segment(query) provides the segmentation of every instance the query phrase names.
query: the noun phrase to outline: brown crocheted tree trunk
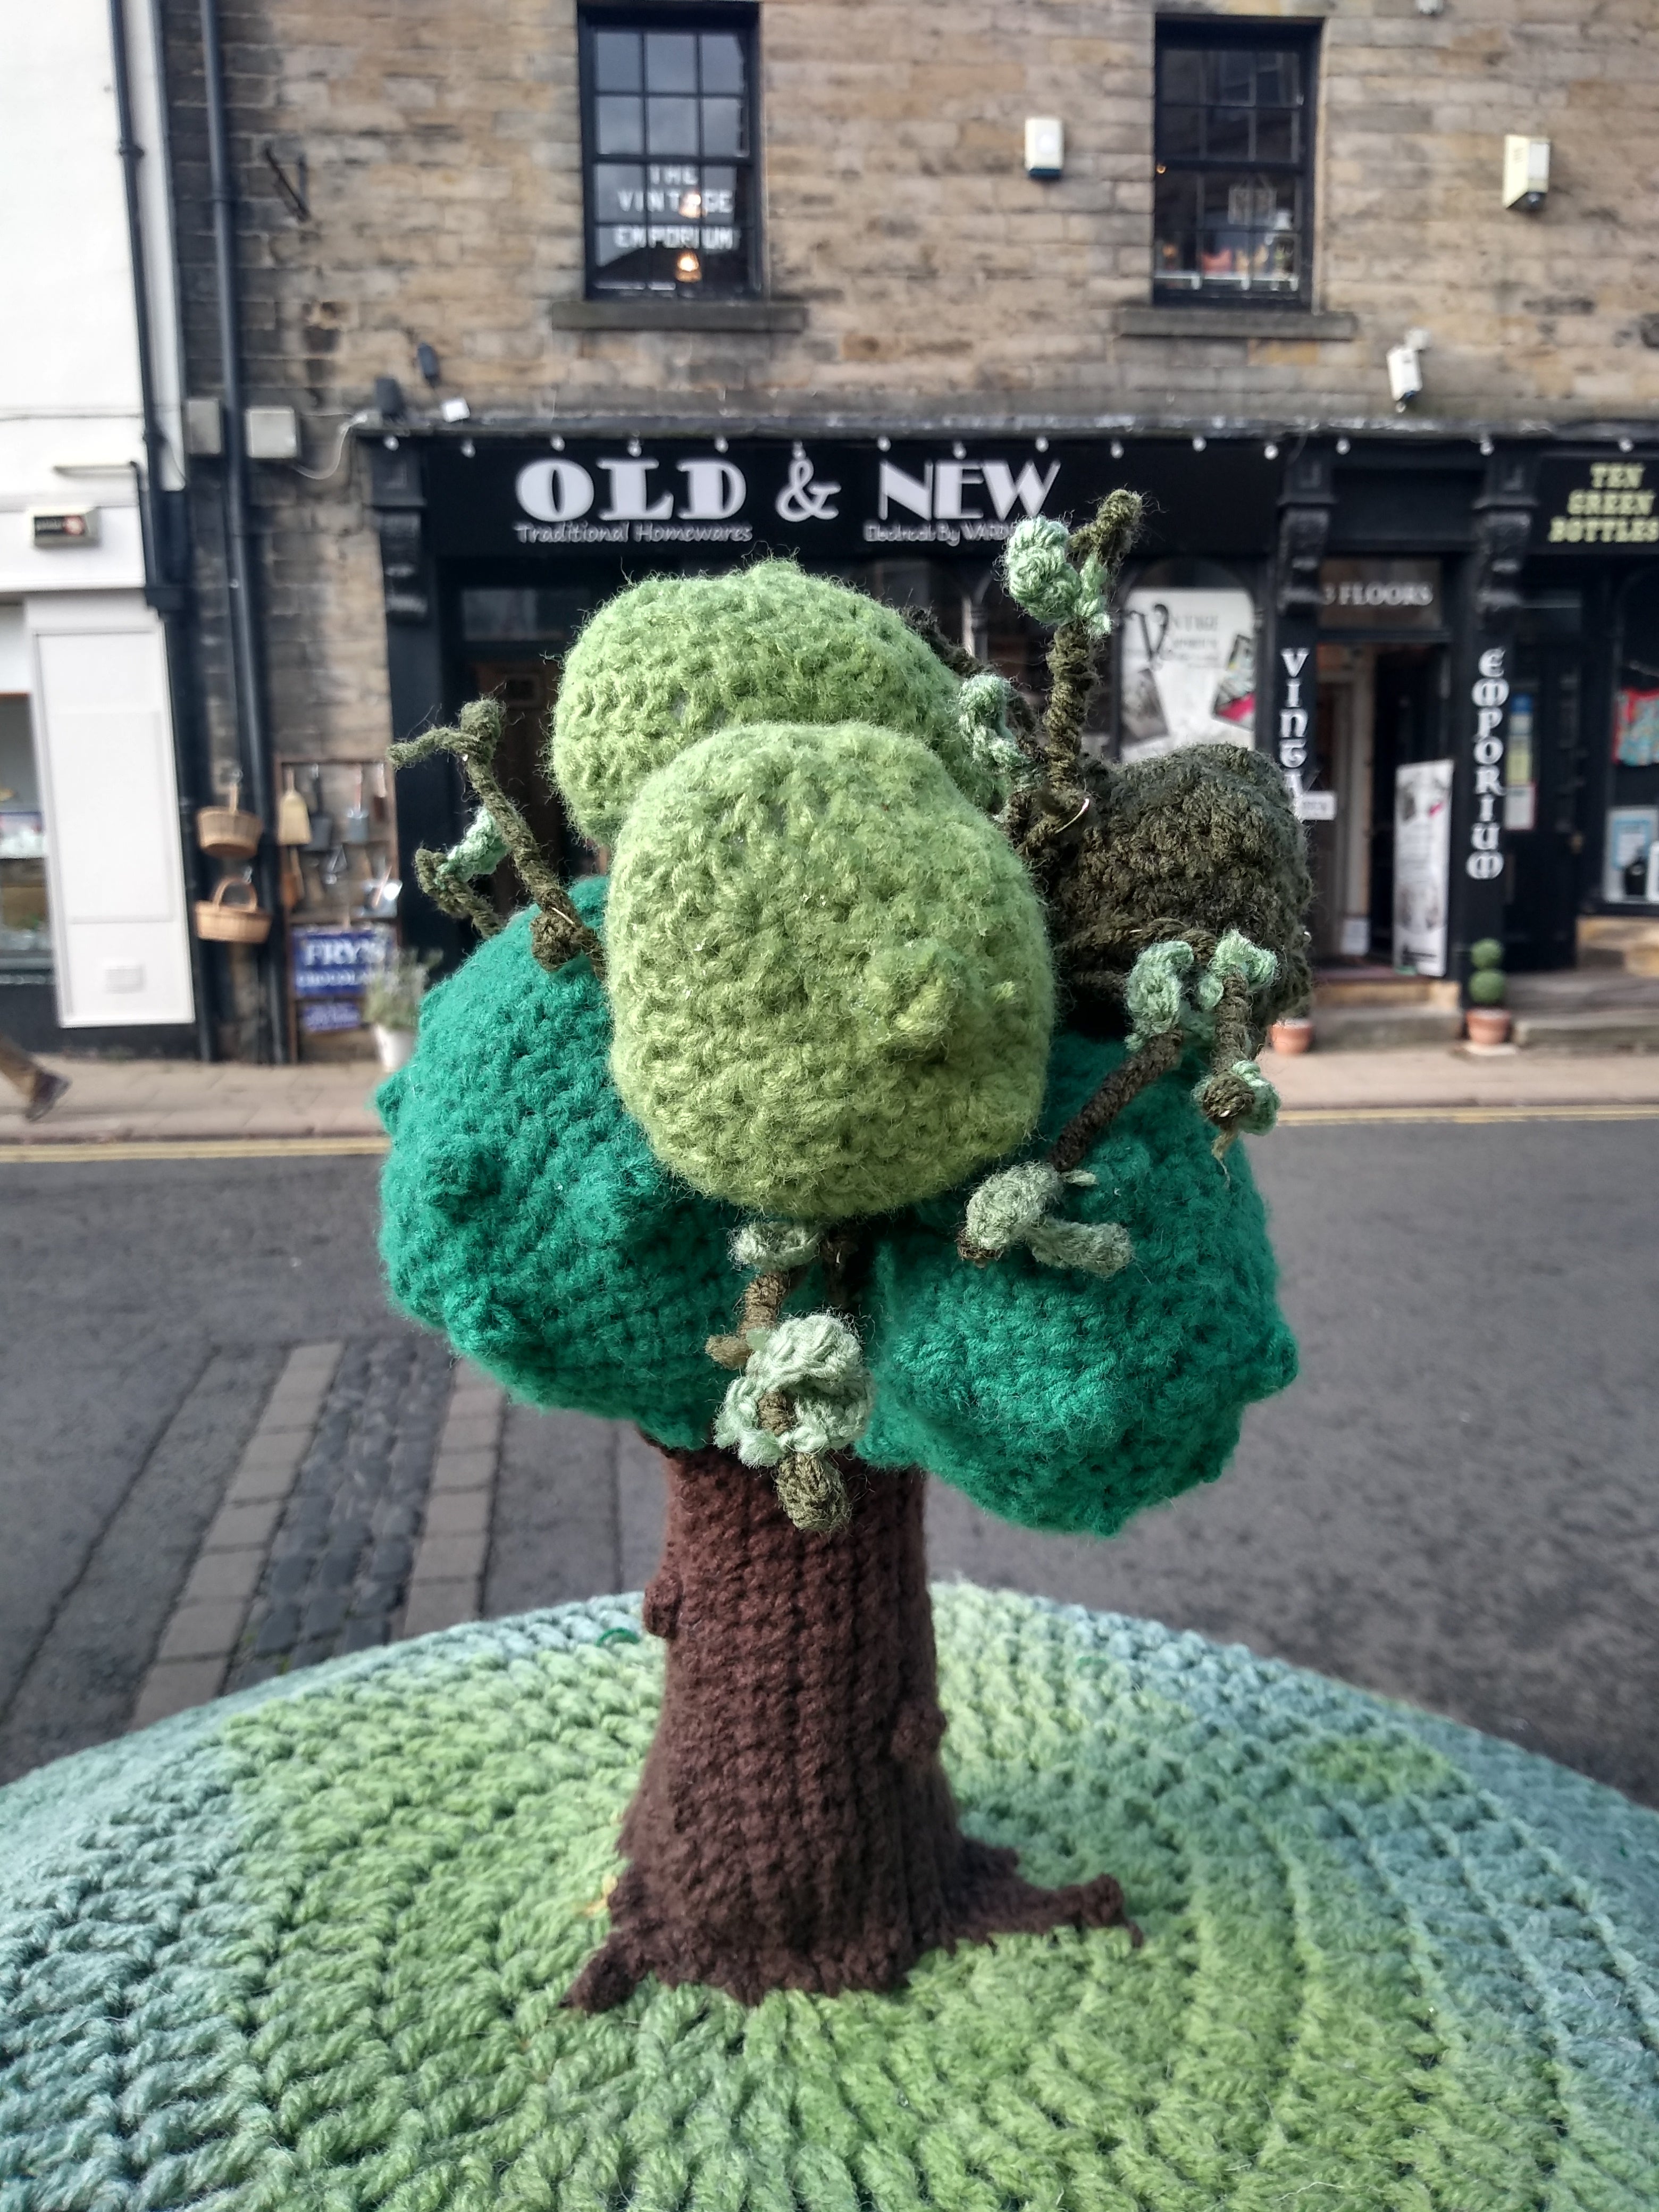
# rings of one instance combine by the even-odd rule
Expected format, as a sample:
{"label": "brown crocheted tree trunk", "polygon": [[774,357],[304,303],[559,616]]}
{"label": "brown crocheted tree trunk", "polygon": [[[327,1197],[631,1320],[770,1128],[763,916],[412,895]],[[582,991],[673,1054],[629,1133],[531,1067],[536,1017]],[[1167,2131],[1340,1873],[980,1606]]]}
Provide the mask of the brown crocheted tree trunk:
{"label": "brown crocheted tree trunk", "polygon": [[671,1494],[664,1562],[646,1594],[645,1626],[668,1643],[661,1719],[620,1837],[627,1867],[609,1899],[612,1933],[575,1982],[566,2002],[590,2012],[616,2006],[647,1973],[667,1984],[713,1983],[748,2003],[780,1987],[823,1992],[894,1989],[925,1951],[1010,1931],[1127,1925],[1120,1886],[1109,1875],[1061,1890],[1039,1890],[1018,1875],[1015,1853],[963,1836],[938,1751],[944,1733],[922,1542],[922,1477],[850,1466],[851,1524],[834,1534],[802,1533],[781,1511],[769,1481],[714,1449],[666,1457]]}

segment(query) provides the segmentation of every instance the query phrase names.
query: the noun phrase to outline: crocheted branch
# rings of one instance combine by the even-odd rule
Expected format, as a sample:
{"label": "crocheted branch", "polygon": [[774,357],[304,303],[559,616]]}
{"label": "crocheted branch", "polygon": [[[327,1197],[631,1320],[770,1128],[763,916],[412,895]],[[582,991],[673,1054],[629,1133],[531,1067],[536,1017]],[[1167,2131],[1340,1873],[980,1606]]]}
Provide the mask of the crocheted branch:
{"label": "crocheted branch", "polygon": [[974,1265],[988,1265],[1015,1244],[1025,1245],[1040,1263],[1054,1267],[1076,1267],[1104,1278],[1118,1272],[1133,1255],[1127,1234],[1119,1224],[1084,1224],[1056,1218],[1053,1211],[1064,1199],[1066,1185],[1091,1188],[1097,1179],[1091,1174],[1075,1170],[1062,1175],[1046,1161],[1024,1163],[988,1177],[970,1196],[957,1245],[961,1256]]}
{"label": "crocheted branch", "polygon": [[1004,554],[1004,569],[1010,593],[1028,613],[1055,626],[1049,653],[1050,697],[1045,724],[1044,747],[1050,782],[1063,792],[1081,788],[1081,738],[1089,697],[1093,687],[1095,645],[1110,631],[1105,600],[1140,525],[1144,505],[1139,495],[1121,488],[1107,495],[1092,521],[1067,535],[1063,526],[1047,518],[1034,518],[1016,528]]}
{"label": "crocheted branch", "polygon": [[[500,701],[482,697],[462,708],[459,726],[433,728],[390,750],[394,767],[404,768],[446,750],[460,760],[495,832],[539,911],[532,925],[532,946],[540,964],[552,971],[585,952],[599,975],[605,973],[601,940],[580,917],[556,873],[550,869],[528,823],[495,774],[495,761],[503,728]],[[424,848],[416,860],[417,879],[444,909],[476,922],[485,903],[459,879],[468,838],[451,854]]]}
{"label": "crocheted branch", "polygon": [[835,1454],[856,1443],[874,1407],[874,1387],[849,1318],[824,1311],[783,1318],[783,1305],[819,1252],[819,1233],[808,1224],[753,1221],[735,1232],[732,1248],[736,1265],[759,1268],[745,1289],[739,1332],[708,1340],[708,1356],[738,1372],[715,1419],[714,1443],[734,1451],[746,1467],[772,1474],[780,1503],[795,1527],[823,1533],[845,1527],[852,1509]]}
{"label": "crocheted branch", "polygon": [[1186,1042],[1178,1029],[1151,1040],[1138,1052],[1131,1053],[1111,1071],[1085,1106],[1066,1126],[1048,1155],[1049,1166],[1062,1176],[1076,1168],[1107,1128],[1135,1097],[1178,1065]]}
{"label": "crocheted branch", "polygon": [[647,1973],[665,1984],[711,1983],[748,2004],[781,1987],[830,1994],[896,1988],[925,1951],[1008,1932],[1121,1927],[1139,1944],[1117,1881],[1109,1875],[1049,1891],[1021,1878],[1013,1852],[963,1835],[939,1751],[945,1733],[926,1577],[921,1474],[851,1468],[861,1509],[840,1534],[804,1533],[734,1456],[708,1450],[668,1456],[669,1508],[664,1562],[645,1594],[644,1625],[667,1644],[661,1719],[619,1839],[628,1867],[607,1898],[610,1932],[564,2000],[575,2009],[602,2012],[621,2003]]}

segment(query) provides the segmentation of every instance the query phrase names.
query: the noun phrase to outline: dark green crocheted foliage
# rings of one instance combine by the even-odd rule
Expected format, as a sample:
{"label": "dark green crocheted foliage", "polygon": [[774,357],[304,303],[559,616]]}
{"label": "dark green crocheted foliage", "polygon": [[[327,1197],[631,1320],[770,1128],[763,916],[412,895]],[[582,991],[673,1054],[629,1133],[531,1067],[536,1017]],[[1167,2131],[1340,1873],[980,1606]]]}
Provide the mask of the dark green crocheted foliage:
{"label": "dark green crocheted foliage", "polygon": [[[921,1206],[896,1224],[878,1254],[870,1298],[869,1363],[879,1382],[875,1415],[858,1449],[876,1463],[925,1465],[998,1516],[1029,1527],[1110,1535],[1133,1513],[1219,1475],[1237,1440],[1244,1407],[1287,1385],[1296,1376],[1296,1345],[1276,1306],[1274,1260],[1242,1145],[1215,1159],[1212,1131],[1192,1103],[1196,1062],[1135,1098],[1085,1158],[1097,1187],[1068,1195],[1066,1218],[1124,1224],[1135,1245],[1131,1264],[1109,1279],[1044,1266],[1017,1249],[982,1270],[962,1263],[951,1241],[959,1216],[948,1203]],[[1042,1132],[1051,1138],[1122,1055],[1123,1047],[1064,1032],[1056,1039]]]}
{"label": "dark green crocheted foliage", "polygon": [[1121,1001],[1114,981],[1127,975],[1139,952],[1158,939],[1236,929],[1279,957],[1278,979],[1255,1002],[1259,1026],[1306,1005],[1311,986],[1304,916],[1313,895],[1304,836],[1281,772],[1266,755],[1238,745],[1208,744],[1127,765],[1110,764],[1092,772],[1091,816],[1046,884],[1057,976],[1079,1016],[1116,1019]]}
{"label": "dark green crocheted foliage", "polygon": [[[533,957],[526,915],[520,915],[424,1000],[415,1058],[380,1088],[376,1103],[394,1143],[383,1175],[381,1249],[394,1303],[532,1402],[635,1420],[664,1443],[688,1448],[703,1443],[727,1378],[702,1350],[708,1334],[728,1328],[740,1283],[726,1249],[736,1212],[696,1196],[669,1176],[620,1103],[608,1073],[611,1018],[604,993],[586,957],[550,975]],[[599,921],[605,885],[589,878],[573,892],[585,920]]]}
{"label": "dark green crocheted foliage", "polygon": [[[1220,1473],[1246,1405],[1291,1379],[1295,1347],[1277,1311],[1262,1210],[1239,1146],[1218,1164],[1211,1130],[1191,1102],[1192,1067],[1136,1099],[1089,1157],[1099,1188],[1067,1196],[1072,1218],[1124,1222],[1135,1240],[1135,1260],[1113,1279],[1042,1267],[1017,1249],[981,1271],[960,1260],[953,1243],[964,1193],[884,1219],[865,1312],[878,1410],[858,1449],[877,1464],[921,1464],[1002,1516],[1030,1526],[1109,1532],[1137,1509]],[[395,1302],[532,1402],[635,1420],[659,1441],[684,1448],[703,1443],[728,1377],[703,1352],[708,1337],[730,1328],[744,1281],[726,1253],[735,1210],[696,1196],[658,1164],[609,1079],[609,1009],[585,958],[550,975],[536,963],[521,916],[426,1000],[415,1060],[379,1094],[393,1146],[384,1174],[382,1249]],[[1068,1034],[1056,1040],[1042,1128],[1050,1134],[1079,1107],[1122,1049]],[[590,880],[575,890],[584,917],[599,925],[605,886]],[[823,1299],[815,1273],[796,1295],[803,1309]]]}
{"label": "dark green crocheted foliage", "polygon": [[974,805],[994,805],[997,789],[957,725],[960,683],[895,611],[861,593],[780,559],[708,577],[651,577],[611,600],[594,615],[568,655],[562,674],[549,766],[576,823],[588,837],[610,846],[646,778],[704,736],[737,724],[866,722],[903,733],[928,745]]}

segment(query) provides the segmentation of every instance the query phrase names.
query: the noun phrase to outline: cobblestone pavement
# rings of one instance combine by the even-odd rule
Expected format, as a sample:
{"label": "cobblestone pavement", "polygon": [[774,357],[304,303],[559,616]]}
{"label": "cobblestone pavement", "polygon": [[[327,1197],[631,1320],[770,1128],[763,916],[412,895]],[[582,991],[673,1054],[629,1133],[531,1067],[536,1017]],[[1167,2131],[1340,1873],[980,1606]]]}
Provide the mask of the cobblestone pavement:
{"label": "cobblestone pavement", "polygon": [[346,1345],[279,1524],[223,1687],[233,1691],[318,1661],[386,1642],[406,1597],[434,1458],[450,1389],[450,1362],[441,1345],[432,1339],[380,1338]]}

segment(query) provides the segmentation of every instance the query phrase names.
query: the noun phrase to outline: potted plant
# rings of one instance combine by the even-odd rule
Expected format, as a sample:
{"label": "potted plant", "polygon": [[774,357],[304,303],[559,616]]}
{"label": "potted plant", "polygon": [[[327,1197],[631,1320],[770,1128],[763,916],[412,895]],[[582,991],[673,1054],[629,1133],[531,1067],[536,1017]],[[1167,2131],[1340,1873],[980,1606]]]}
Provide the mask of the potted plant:
{"label": "potted plant", "polygon": [[371,978],[363,992],[362,1015],[373,1029],[380,1062],[389,1073],[404,1066],[413,1054],[420,1009],[435,956],[398,948]]}
{"label": "potted plant", "polygon": [[1303,1013],[1281,1017],[1271,1024],[1268,1031],[1268,1041],[1271,1048],[1277,1054],[1291,1055],[1304,1054],[1311,1048],[1314,1040],[1313,1021],[1309,1014]]}
{"label": "potted plant", "polygon": [[1478,941],[1471,949],[1471,971],[1467,987],[1469,1003],[1465,1018],[1468,1041],[1477,1047],[1492,1048],[1508,1042],[1512,1019],[1504,1003],[1507,981],[1502,968],[1503,946],[1500,941],[1491,937]]}

